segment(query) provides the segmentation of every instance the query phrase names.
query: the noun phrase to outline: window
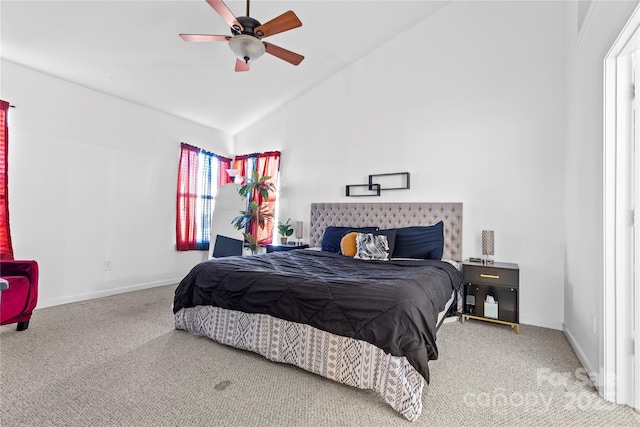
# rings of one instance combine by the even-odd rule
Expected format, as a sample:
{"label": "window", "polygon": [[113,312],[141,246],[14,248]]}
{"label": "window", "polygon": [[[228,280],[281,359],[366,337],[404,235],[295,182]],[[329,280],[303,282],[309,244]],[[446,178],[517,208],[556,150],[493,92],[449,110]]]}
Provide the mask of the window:
{"label": "window", "polygon": [[225,170],[230,167],[232,160],[182,142],[178,178],[176,217],[176,249],[181,251],[194,250],[209,250],[212,213],[214,208],[215,194],[219,186],[230,182]]}
{"label": "window", "polygon": [[[258,153],[236,156],[235,161],[235,167],[245,179],[250,179],[252,171],[256,171],[260,176],[271,176],[270,182],[277,188],[281,153],[277,151]],[[257,242],[261,245],[272,243],[273,239],[274,222],[278,220],[274,217],[274,221],[268,222],[262,230],[248,229],[244,231],[255,236]],[[276,191],[269,195],[269,200],[262,200],[262,196],[258,193],[248,196],[247,205],[256,198],[258,203],[264,205],[271,214],[275,214],[276,198]]]}

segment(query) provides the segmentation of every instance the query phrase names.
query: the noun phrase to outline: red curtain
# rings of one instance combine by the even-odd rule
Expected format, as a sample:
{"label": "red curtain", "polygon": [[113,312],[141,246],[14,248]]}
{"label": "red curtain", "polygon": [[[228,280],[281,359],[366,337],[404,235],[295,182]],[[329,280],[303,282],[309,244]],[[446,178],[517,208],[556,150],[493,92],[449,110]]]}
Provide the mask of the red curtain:
{"label": "red curtain", "polygon": [[177,198],[176,225],[176,249],[180,251],[184,251],[197,249],[197,221],[196,217],[197,197],[198,167],[198,156],[200,149],[182,142],[179,168]]}
{"label": "red curtain", "polygon": [[241,155],[235,157],[234,164],[234,168],[239,170],[239,175],[243,177],[246,181],[248,176],[250,179],[249,166],[249,159],[250,155]]}
{"label": "red curtain", "polygon": [[[277,187],[277,182],[280,159],[280,151],[269,152],[235,156],[235,168],[239,170],[241,175],[251,180],[251,173],[254,169],[260,176],[271,176],[270,182]],[[247,232],[255,236],[259,245],[264,245],[272,242],[274,225],[272,222],[268,222],[263,229],[256,231],[256,225],[251,223]],[[269,200],[264,201],[264,205],[269,213],[274,213],[276,197],[275,193],[270,193]],[[259,203],[263,203],[262,197],[257,191],[254,194],[249,196],[248,204],[253,200]]]}
{"label": "red curtain", "polygon": [[5,101],[0,100],[0,259],[5,260],[14,260],[9,222],[8,189],[8,128],[7,115],[9,107],[9,103]]}
{"label": "red curtain", "polygon": [[[260,176],[269,176],[272,178],[269,181],[277,188],[277,183],[280,161],[280,151],[273,151],[258,154],[256,162],[256,170]],[[268,222],[264,228],[258,231],[257,240],[260,244],[268,244],[272,242],[274,226],[273,222]],[[275,212],[276,196],[275,192],[270,192],[268,200],[264,201],[259,193],[254,194],[254,200],[257,200],[258,204],[263,203],[269,213],[274,214]]]}
{"label": "red curtain", "polygon": [[[181,142],[181,149],[178,178],[176,213],[176,249],[180,251],[197,250],[203,250],[208,249],[211,217],[210,199],[212,194],[211,187],[215,184],[219,187],[231,181],[226,170],[230,168],[232,160]],[[214,164],[209,164],[209,160],[213,161],[217,161],[217,184],[212,182],[215,175],[212,175]],[[198,218],[198,205],[199,197],[202,211]],[[201,185],[201,194],[198,194],[198,185]]]}
{"label": "red curtain", "polygon": [[218,156],[218,187],[232,182],[232,181],[228,174],[226,170],[231,168],[231,164],[232,160],[228,158],[222,156]]}

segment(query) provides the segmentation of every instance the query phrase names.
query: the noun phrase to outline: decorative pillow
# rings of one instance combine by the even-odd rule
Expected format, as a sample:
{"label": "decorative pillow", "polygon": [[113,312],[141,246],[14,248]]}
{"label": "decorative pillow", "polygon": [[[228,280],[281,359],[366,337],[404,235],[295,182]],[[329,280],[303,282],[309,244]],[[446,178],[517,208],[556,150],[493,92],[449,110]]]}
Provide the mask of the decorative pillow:
{"label": "decorative pillow", "polygon": [[353,257],[357,254],[357,246],[356,239],[358,232],[351,232],[343,236],[340,243],[340,250],[341,254],[346,256]]}
{"label": "decorative pillow", "polygon": [[359,228],[349,227],[327,226],[323,235],[321,249],[325,251],[336,253],[340,253],[340,244],[342,237],[352,231],[361,232],[373,232],[378,230],[378,227],[363,227]]}
{"label": "decorative pillow", "polygon": [[357,253],[353,258],[367,260],[389,260],[389,247],[387,238],[388,237],[382,234],[362,233],[357,233],[356,241],[357,247]]}
{"label": "decorative pillow", "polygon": [[395,248],[396,233],[397,234],[396,230],[392,229],[387,229],[389,230],[379,230],[371,234],[378,235],[383,235],[387,237],[387,239],[389,248],[388,252],[390,257],[393,253]]}
{"label": "decorative pillow", "polygon": [[400,228],[395,229],[396,233],[395,246],[392,256],[394,258],[407,258],[430,259],[441,260],[444,248],[444,226],[442,220],[436,224],[431,226],[416,226]]}

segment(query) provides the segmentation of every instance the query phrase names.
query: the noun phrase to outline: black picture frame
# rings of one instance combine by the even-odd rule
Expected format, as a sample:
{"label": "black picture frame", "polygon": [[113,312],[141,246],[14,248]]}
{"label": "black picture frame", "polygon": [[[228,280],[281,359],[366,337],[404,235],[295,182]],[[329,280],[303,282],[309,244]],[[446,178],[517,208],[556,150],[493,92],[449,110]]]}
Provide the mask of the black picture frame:
{"label": "black picture frame", "polygon": [[[354,185],[346,185],[346,197],[363,197],[380,196],[381,188],[380,184],[358,184]],[[375,192],[375,194],[350,194],[352,193],[351,189],[360,187],[365,187],[369,191]]]}
{"label": "black picture frame", "polygon": [[[371,188],[375,185],[379,186],[381,191],[410,189],[410,172],[402,172],[398,173],[375,174],[369,175],[369,187]],[[374,179],[384,177],[392,177],[397,176],[404,177],[403,181],[404,185],[399,186],[395,187],[383,187],[381,183],[374,183]],[[384,181],[384,178],[381,179]]]}

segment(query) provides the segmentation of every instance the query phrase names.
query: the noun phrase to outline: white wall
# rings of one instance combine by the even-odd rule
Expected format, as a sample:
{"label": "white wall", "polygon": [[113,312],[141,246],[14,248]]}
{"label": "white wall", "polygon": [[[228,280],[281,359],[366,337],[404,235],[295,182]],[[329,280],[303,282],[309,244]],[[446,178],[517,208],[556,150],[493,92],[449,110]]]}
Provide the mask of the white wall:
{"label": "white wall", "polygon": [[[597,373],[603,362],[599,355],[602,345],[602,320],[600,316],[602,301],[603,271],[602,267],[603,175],[603,64],[604,58],[638,3],[634,1],[611,2],[607,1],[595,1],[587,13],[581,32],[577,30],[578,11],[576,2],[569,2],[566,27],[567,85],[568,104],[567,113],[567,141],[565,155],[565,237],[566,241],[565,310],[564,330],[586,369]],[[595,334],[592,324],[595,320],[596,326]]]}
{"label": "white wall", "polygon": [[[481,229],[495,229],[497,260],[521,265],[520,322],[561,329],[564,318],[564,231],[563,227],[565,104],[563,72],[564,3],[553,2],[454,2],[252,127],[236,136],[237,153],[281,149],[281,217],[304,220],[308,228],[310,202],[340,202],[451,201],[464,202],[463,256],[480,256]],[[384,193],[380,198],[344,198],[345,185],[364,183],[370,173],[411,172],[411,190]]]}
{"label": "white wall", "polygon": [[[1,98],[17,106],[10,113],[9,183],[11,232],[16,259],[36,259],[40,265],[39,307],[46,306],[179,281],[193,265],[206,258],[207,252],[176,252],[175,247],[175,205],[180,142],[187,142],[226,156],[232,153],[233,138],[224,133],[97,92],[3,60],[1,66]],[[108,258],[112,263],[112,271],[104,271],[103,263]]]}

